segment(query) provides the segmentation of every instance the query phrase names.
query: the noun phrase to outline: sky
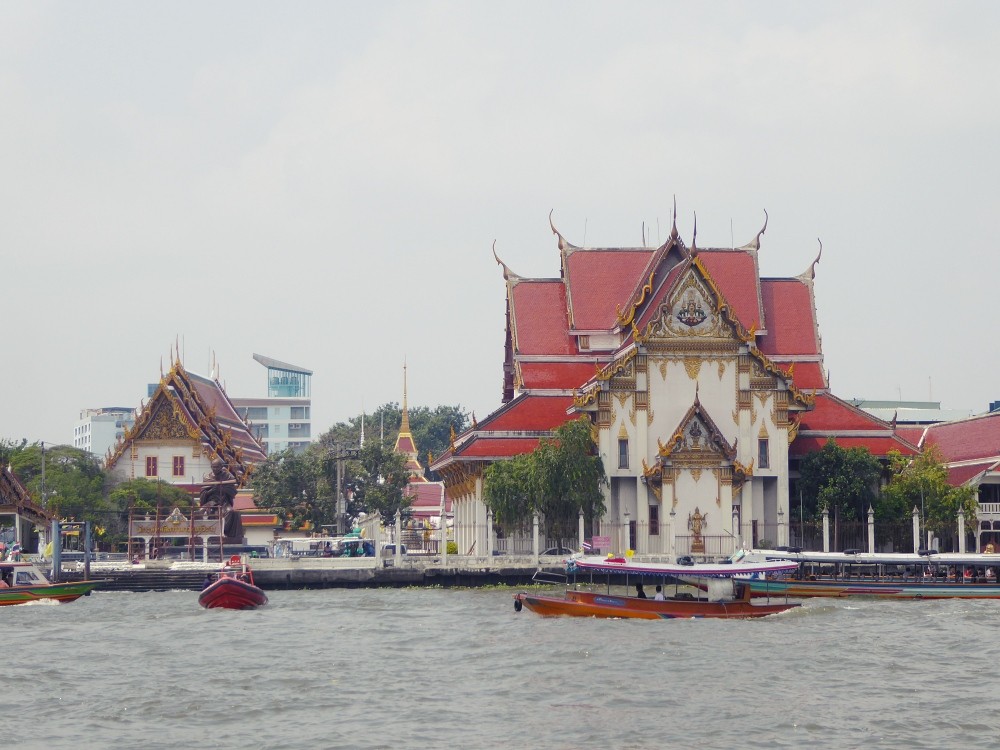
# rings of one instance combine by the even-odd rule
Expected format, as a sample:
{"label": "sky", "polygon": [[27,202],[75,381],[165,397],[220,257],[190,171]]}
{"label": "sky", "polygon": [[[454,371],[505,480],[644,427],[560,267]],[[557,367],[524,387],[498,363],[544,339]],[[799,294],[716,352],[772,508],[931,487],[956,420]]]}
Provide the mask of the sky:
{"label": "sky", "polygon": [[745,245],[769,218],[759,257],[762,276],[795,276],[806,270],[823,247],[815,289],[825,360],[834,393],[845,398],[927,400],[977,414],[1000,398],[996,240],[1000,211],[1000,5],[989,2],[658,2],[352,2],[0,3],[0,244],[4,333],[0,387],[0,439],[69,443],[82,408],[138,405],[178,349],[188,371],[208,375],[213,356],[230,397],[265,396],[265,369],[251,358],[256,353],[312,369],[314,432],[402,396],[405,361],[410,406],[460,405],[481,419],[501,404],[506,288],[492,250],[521,277],[558,277],[560,258],[548,218],[575,245],[620,247],[665,242],[676,199],[678,232],[689,245],[696,219],[698,247]]}

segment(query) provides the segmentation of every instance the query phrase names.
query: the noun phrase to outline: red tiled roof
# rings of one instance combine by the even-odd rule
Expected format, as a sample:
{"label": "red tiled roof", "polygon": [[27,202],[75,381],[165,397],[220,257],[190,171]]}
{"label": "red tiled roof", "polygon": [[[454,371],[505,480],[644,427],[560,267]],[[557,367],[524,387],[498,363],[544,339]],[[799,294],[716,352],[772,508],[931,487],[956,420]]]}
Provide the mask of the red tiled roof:
{"label": "red tiled roof", "polygon": [[[886,456],[890,450],[896,450],[905,455],[913,455],[916,451],[904,442],[891,436],[879,437],[861,437],[837,435],[833,438],[837,445],[842,448],[864,447],[868,449],[873,456],[882,457]],[[791,444],[789,450],[790,456],[799,457],[812,452],[821,450],[827,442],[827,436],[803,436],[799,435]]]}
{"label": "red tiled roof", "polygon": [[574,389],[586,382],[594,375],[598,368],[594,362],[521,362],[519,366],[522,380],[522,387],[526,389],[562,389],[569,390]]}
{"label": "red tiled roof", "polygon": [[564,283],[560,280],[519,280],[511,286],[511,311],[516,339],[513,343],[518,354],[554,355],[576,353],[575,342],[569,335],[568,311]]}
{"label": "red tiled roof", "polygon": [[686,269],[690,268],[690,262],[681,262],[670,269],[665,280],[659,286],[655,294],[643,303],[641,311],[635,322],[636,328],[643,333],[649,323],[659,316],[661,307],[665,300],[671,293],[678,279]]}
{"label": "red tiled roof", "polygon": [[762,352],[768,355],[819,354],[820,350],[816,332],[811,295],[808,285],[799,279],[761,279],[761,287],[765,316],[767,335],[757,340]]}
{"label": "red tiled roof", "polygon": [[993,461],[948,468],[948,482],[951,486],[956,487],[961,486],[981,473],[994,467],[997,462]]}
{"label": "red tiled roof", "polygon": [[399,433],[395,446],[395,451],[399,453],[413,454],[417,452],[411,433]]}
{"label": "red tiled roof", "polygon": [[808,430],[833,431],[856,430],[860,431],[883,430],[889,429],[888,425],[875,417],[851,405],[831,394],[817,394],[814,409],[803,413],[800,424],[800,431]]}
{"label": "red tiled roof", "polygon": [[[819,362],[794,362],[793,379],[795,386],[801,390],[808,391],[815,389],[822,389],[827,387],[823,371],[822,366]],[[776,365],[786,372],[792,363],[776,362]]]}
{"label": "red tiled roof", "polygon": [[574,328],[581,330],[610,330],[615,327],[617,319],[616,307],[624,304],[636,286],[636,280],[645,269],[654,250],[645,248],[627,249],[577,249],[569,254],[566,264],[566,272],[573,308]]}
{"label": "red tiled roof", "polygon": [[705,266],[741,324],[748,330],[754,327],[758,329],[763,327],[762,315],[757,284],[757,271],[753,256],[749,252],[738,250],[698,250],[698,257]]}
{"label": "red tiled roof", "polygon": [[979,458],[1000,458],[1000,411],[953,422],[930,425],[927,431],[926,443],[938,446],[946,462],[955,462]]}
{"label": "red tiled roof", "polygon": [[[412,483],[407,488],[406,492],[412,498],[410,507],[415,515],[439,515],[442,500],[445,492],[444,483],[440,482]],[[446,498],[446,513],[451,511],[451,500]]]}
{"label": "red tiled roof", "polygon": [[566,412],[573,402],[572,396],[541,396],[529,394],[522,394],[496,411],[479,424],[477,429],[499,432],[516,430],[537,431],[554,429],[573,417]]}
{"label": "red tiled roof", "polygon": [[926,426],[897,426],[896,433],[915,446],[920,446],[926,429]]}
{"label": "red tiled roof", "polygon": [[456,455],[465,458],[498,459],[529,453],[536,449],[540,441],[539,437],[526,436],[515,438],[501,438],[475,437],[457,449]]}

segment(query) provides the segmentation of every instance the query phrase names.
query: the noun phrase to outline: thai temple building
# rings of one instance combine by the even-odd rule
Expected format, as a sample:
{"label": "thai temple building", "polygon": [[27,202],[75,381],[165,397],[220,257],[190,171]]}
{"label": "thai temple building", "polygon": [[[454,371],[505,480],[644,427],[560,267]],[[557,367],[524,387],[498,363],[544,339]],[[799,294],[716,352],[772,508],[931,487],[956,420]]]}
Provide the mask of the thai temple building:
{"label": "thai temple building", "polygon": [[446,519],[450,514],[451,502],[446,498],[444,483],[431,481],[426,478],[423,468],[419,462],[419,453],[410,428],[407,400],[406,367],[404,363],[404,383],[401,424],[394,448],[396,452],[407,457],[406,467],[410,475],[409,483],[405,491],[411,500],[411,526],[416,529],[437,527],[444,507]]}
{"label": "thai temple building", "polygon": [[251,493],[245,489],[254,464],[265,461],[264,446],[256,439],[249,424],[242,419],[216,376],[206,377],[187,371],[177,356],[169,371],[161,377],[149,401],[140,405],[133,424],[108,454],[105,467],[120,480],[140,478],[170,483],[187,491],[195,503],[205,481],[213,472],[212,462],[220,458],[225,469],[235,480],[239,490],[234,503],[235,510],[239,511],[247,537],[258,536],[270,541],[278,518],[272,514],[256,512]]}
{"label": "thai temple building", "polygon": [[53,517],[51,512],[33,501],[28,491],[7,465],[0,466],[0,546],[0,560],[6,555],[15,556],[21,551],[34,554],[43,547],[47,528]]}
{"label": "thai temple building", "polygon": [[594,248],[573,246],[550,222],[559,258],[558,278],[523,278],[496,256],[506,284],[507,312],[501,407],[463,433],[430,467],[444,477],[447,495],[453,500],[458,548],[490,551],[492,520],[482,499],[482,471],[491,463],[531,451],[558,426],[573,418],[588,417],[610,483],[605,489],[606,515],[585,530],[585,536],[612,540],[611,549],[629,548],[639,554],[727,554],[738,542],[788,544],[790,492],[800,456],[819,448],[832,436],[843,447],[863,446],[879,457],[894,449],[911,455],[918,450],[895,427],[831,394],[824,363],[813,288],[821,252],[797,276],[761,278],[757,261],[767,223],[749,243],[735,248],[698,248],[694,228],[689,247],[679,235],[675,219],[670,236],[661,247]]}

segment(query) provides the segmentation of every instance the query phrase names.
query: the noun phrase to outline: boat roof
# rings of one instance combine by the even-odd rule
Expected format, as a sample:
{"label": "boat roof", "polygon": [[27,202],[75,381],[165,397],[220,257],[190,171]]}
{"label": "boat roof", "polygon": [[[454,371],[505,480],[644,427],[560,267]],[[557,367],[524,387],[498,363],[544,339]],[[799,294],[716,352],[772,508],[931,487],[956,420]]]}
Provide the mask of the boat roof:
{"label": "boat roof", "polygon": [[840,552],[823,552],[788,550],[752,550],[747,553],[747,558],[762,558],[766,560],[786,560],[802,562],[857,564],[936,565],[977,565],[1000,566],[1000,554],[970,553],[939,553],[935,550],[929,550],[922,553],[870,553],[852,550]]}
{"label": "boat roof", "polygon": [[687,577],[716,577],[729,578],[751,574],[794,570],[798,564],[785,560],[765,560],[748,562],[694,563],[690,564],[637,562],[632,558],[589,556],[575,556],[569,560],[569,568],[578,570],[641,575]]}

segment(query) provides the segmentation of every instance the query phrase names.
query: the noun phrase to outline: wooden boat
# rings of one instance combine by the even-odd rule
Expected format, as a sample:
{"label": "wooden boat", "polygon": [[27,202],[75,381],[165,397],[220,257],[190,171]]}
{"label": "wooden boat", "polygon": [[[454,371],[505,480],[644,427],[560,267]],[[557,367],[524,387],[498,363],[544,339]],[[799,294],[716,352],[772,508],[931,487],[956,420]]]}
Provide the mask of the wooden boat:
{"label": "wooden boat", "polygon": [[937,553],[934,549],[915,553],[864,553],[858,550],[839,552],[805,552],[794,549],[774,550],[752,550],[739,553],[733,559],[758,561],[782,560],[796,563],[796,568],[788,572],[771,574],[748,581],[753,596],[832,597],[860,596],[905,599],[1000,599],[1000,554],[960,553]]}
{"label": "wooden boat", "polygon": [[645,579],[701,582],[705,590],[705,599],[678,593],[661,600],[611,594],[610,587],[607,594],[569,588],[562,597],[521,592],[515,595],[515,609],[519,611],[524,607],[544,616],[561,615],[614,618],[659,619],[692,618],[745,618],[760,617],[789,610],[800,604],[786,601],[756,604],[751,601],[751,591],[745,580],[737,580],[736,575],[766,574],[794,569],[794,564],[783,561],[767,561],[757,564],[668,564],[652,563],[638,564],[624,558],[576,557],[569,560],[568,571],[571,576],[586,573],[634,576],[639,583]]}
{"label": "wooden boat", "polygon": [[33,563],[25,561],[0,561],[0,605],[14,605],[46,600],[53,600],[59,602],[70,602],[90,593],[101,581],[81,581],[57,583],[51,583]]}
{"label": "wooden boat", "polygon": [[227,564],[216,574],[216,578],[203,589],[199,596],[199,604],[205,608],[253,609],[264,605],[269,601],[264,591],[255,585],[252,571],[248,565],[242,562],[239,556],[233,556]]}

